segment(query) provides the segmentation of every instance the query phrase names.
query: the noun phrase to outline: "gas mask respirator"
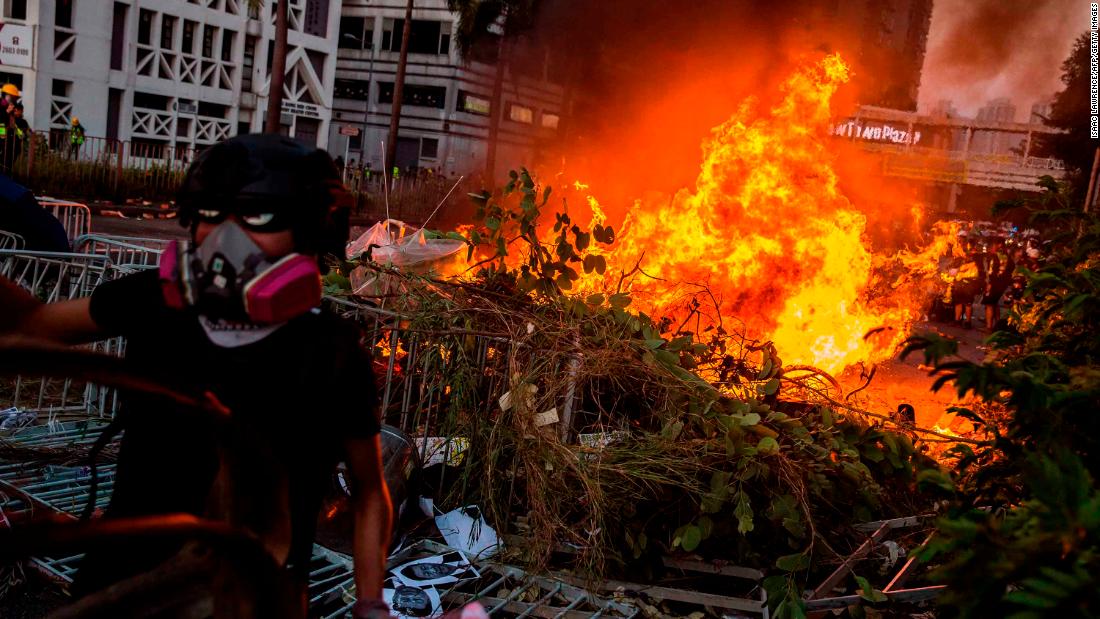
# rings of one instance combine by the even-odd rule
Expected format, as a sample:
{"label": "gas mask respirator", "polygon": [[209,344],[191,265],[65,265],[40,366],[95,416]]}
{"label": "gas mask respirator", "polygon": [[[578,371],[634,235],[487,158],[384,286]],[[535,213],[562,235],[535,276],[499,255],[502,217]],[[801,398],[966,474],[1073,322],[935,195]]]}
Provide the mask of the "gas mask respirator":
{"label": "gas mask respirator", "polygon": [[170,307],[180,309],[190,306],[209,318],[264,324],[282,323],[304,313],[319,305],[322,294],[321,276],[315,259],[299,253],[292,253],[277,259],[269,259],[243,229],[234,221],[224,220],[200,244],[172,241],[161,256],[159,272],[165,302]]}

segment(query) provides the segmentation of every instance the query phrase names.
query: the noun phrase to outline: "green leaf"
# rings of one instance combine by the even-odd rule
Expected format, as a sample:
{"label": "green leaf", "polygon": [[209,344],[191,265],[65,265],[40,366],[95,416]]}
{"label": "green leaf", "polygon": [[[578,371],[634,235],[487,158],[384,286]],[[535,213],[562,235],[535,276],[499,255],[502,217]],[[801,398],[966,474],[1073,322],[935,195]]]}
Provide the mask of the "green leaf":
{"label": "green leaf", "polygon": [[696,523],[700,530],[702,539],[705,540],[709,538],[713,532],[714,526],[713,520],[709,517],[704,515],[699,517]]}
{"label": "green leaf", "polygon": [[599,306],[604,303],[605,297],[603,294],[597,293],[598,294],[593,294],[587,297],[586,302],[590,305]]}
{"label": "green leaf", "polygon": [[779,452],[779,444],[773,437],[765,437],[761,438],[756,447],[759,454],[763,456],[768,456],[773,455]]}
{"label": "green leaf", "polygon": [[689,552],[694,551],[702,540],[702,534],[700,528],[694,525],[688,525],[682,533],[681,544],[682,549]]}
{"label": "green leaf", "polygon": [[738,502],[734,512],[735,517],[738,519],[738,532],[742,534],[750,532],[754,529],[753,516],[753,512],[747,494],[740,491]]}
{"label": "green leaf", "polygon": [[1004,596],[1004,600],[1011,603],[1018,604],[1032,608],[1043,609],[1052,609],[1059,605],[1059,601],[1042,596],[1030,591],[1022,590],[1017,590],[1008,593]]}
{"label": "green leaf", "polygon": [[860,597],[872,603],[880,603],[888,600],[888,596],[872,587],[867,579],[856,575],[854,577],[861,590]]}
{"label": "green leaf", "polygon": [[773,395],[778,391],[780,384],[780,380],[777,378],[772,378],[760,388],[760,389],[763,394],[768,396]]}
{"label": "green leaf", "polygon": [[739,419],[739,425],[744,426],[753,426],[758,425],[761,421],[761,416],[757,413],[748,413],[743,415]]}
{"label": "green leaf", "polygon": [[777,568],[789,572],[795,572],[804,570],[808,568],[810,564],[809,556],[805,553],[797,553],[782,556],[777,559],[775,564]]}
{"label": "green leaf", "polygon": [[618,293],[608,297],[612,308],[617,309],[624,309],[631,304],[632,300],[628,294],[624,293]]}
{"label": "green leaf", "polygon": [[589,246],[591,238],[590,234],[581,232],[575,226],[574,230],[575,236],[575,245],[578,251],[584,251]]}

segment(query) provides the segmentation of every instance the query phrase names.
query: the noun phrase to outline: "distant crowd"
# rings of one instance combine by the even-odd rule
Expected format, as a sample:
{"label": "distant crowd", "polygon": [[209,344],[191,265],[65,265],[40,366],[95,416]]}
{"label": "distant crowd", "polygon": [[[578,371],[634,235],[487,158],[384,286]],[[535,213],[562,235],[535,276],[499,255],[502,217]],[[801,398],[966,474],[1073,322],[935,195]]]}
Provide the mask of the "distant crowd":
{"label": "distant crowd", "polygon": [[993,229],[987,226],[968,224],[960,229],[955,244],[948,253],[940,258],[939,273],[943,285],[931,308],[930,317],[936,321],[953,323],[965,329],[973,328],[973,312],[976,301],[984,308],[984,326],[987,331],[995,330],[1001,320],[1001,306],[1021,299],[1026,281],[1020,269],[1036,270],[1043,254],[1042,243],[1035,230],[1018,231],[1010,228]]}

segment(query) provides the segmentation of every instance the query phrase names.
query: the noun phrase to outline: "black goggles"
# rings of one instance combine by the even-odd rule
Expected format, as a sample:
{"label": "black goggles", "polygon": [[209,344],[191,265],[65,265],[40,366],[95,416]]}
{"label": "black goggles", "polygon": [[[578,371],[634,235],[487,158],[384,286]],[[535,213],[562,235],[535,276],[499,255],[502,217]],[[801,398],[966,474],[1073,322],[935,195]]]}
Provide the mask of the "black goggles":
{"label": "black goggles", "polygon": [[194,209],[195,217],[198,222],[216,225],[222,223],[231,216],[243,227],[249,230],[260,232],[274,232],[288,230],[292,227],[292,221],[284,209],[274,208],[265,208],[261,203],[244,208],[237,206],[230,208],[210,205]]}

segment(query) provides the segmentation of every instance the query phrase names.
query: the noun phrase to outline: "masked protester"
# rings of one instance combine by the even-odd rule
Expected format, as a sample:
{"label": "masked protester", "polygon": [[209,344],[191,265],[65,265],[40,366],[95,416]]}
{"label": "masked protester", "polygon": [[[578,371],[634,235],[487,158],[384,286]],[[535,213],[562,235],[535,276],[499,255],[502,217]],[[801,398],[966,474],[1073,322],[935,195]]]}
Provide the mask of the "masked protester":
{"label": "masked protester", "polygon": [[[236,488],[249,488],[248,496],[232,497],[246,508],[237,512],[239,524],[254,531],[295,578],[298,587],[294,599],[303,611],[315,522],[335,465],[342,459],[351,475],[355,518],[355,578],[359,599],[355,617],[389,616],[381,597],[385,553],[393,515],[382,472],[377,405],[371,363],[355,326],[320,308],[322,257],[342,254],[349,231],[345,193],[329,155],[275,135],[240,136],[210,147],[194,160],[179,195],[180,219],[190,232],[190,241],[167,248],[158,268],[101,284],[89,298],[43,305],[13,290],[14,285],[1,279],[0,301],[19,316],[12,326],[21,333],[77,342],[118,335],[127,337],[127,360],[155,370],[168,383],[210,392],[229,409]],[[124,431],[107,518],[183,512],[203,515],[219,468],[214,427],[196,415],[155,400],[131,395],[119,411]],[[78,595],[155,567],[179,549],[178,545],[142,542],[87,555],[73,585]]]}

